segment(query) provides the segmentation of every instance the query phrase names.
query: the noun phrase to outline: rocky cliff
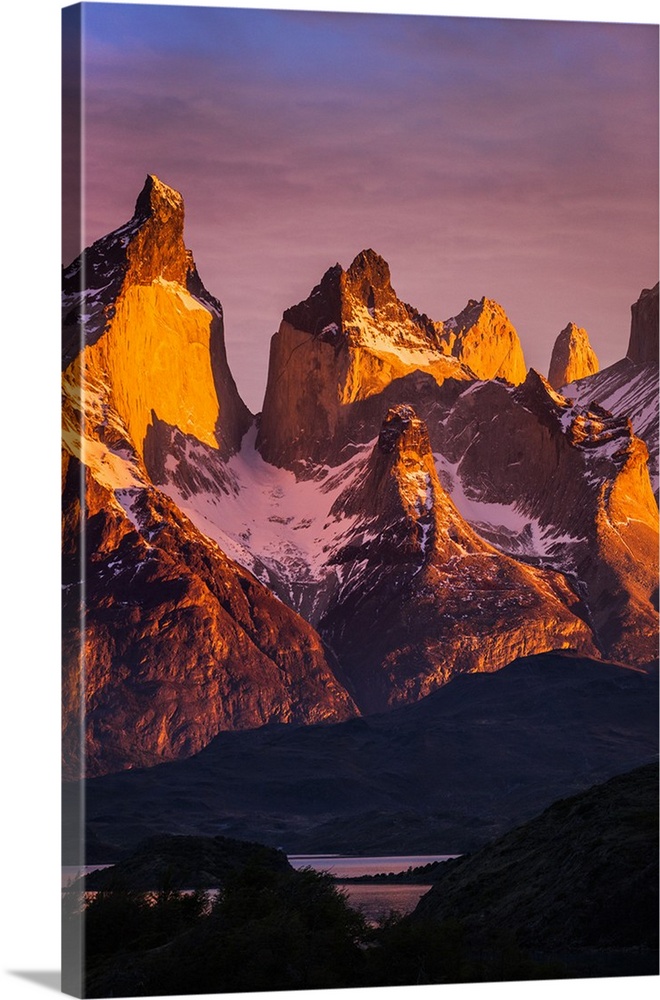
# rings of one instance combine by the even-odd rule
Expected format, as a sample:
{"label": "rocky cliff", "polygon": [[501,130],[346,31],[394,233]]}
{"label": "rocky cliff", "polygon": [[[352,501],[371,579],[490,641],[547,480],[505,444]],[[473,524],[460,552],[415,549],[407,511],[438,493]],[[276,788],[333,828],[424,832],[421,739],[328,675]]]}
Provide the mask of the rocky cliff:
{"label": "rocky cliff", "polygon": [[659,368],[658,363],[635,363],[626,357],[596,374],[567,385],[564,390],[567,396],[579,404],[587,407],[595,402],[618,417],[629,419],[636,435],[644,441],[648,450],[648,463],[650,479],[657,499],[659,446],[658,431],[658,398]]}
{"label": "rocky cliff", "polygon": [[[65,775],[71,778],[151,765],[197,752],[223,729],[256,728],[271,722],[322,722],[348,718],[356,713],[355,705],[335,676],[317,632],[195,529],[166,496],[149,486],[109,490],[74,458],[66,458],[64,472],[64,736]],[[85,718],[83,747],[79,747],[81,711]]]}
{"label": "rocky cliff", "polygon": [[573,323],[569,323],[558,336],[553,348],[548,376],[548,381],[553,388],[558,390],[569,383],[593,374],[599,370],[598,360],[590,344],[587,331],[577,326]]}
{"label": "rocky cliff", "polygon": [[567,572],[575,581],[587,604],[591,622],[603,651],[626,662],[645,663],[655,658],[657,639],[657,557],[658,513],[649,478],[647,447],[635,434],[627,417],[617,417],[597,404],[585,408],[556,393],[541,375],[531,370],[524,384],[514,389],[497,382],[484,383],[459,397],[443,427],[440,468],[459,506],[474,527],[501,550]]}
{"label": "rocky cliff", "polygon": [[495,301],[483,297],[479,300],[469,300],[466,306],[459,314],[439,324],[442,345],[456,358],[471,369],[479,379],[501,378],[514,384],[522,382],[527,374],[522,348],[516,331],[502,307]]}
{"label": "rocky cliff", "polygon": [[196,753],[220,732],[286,722],[306,724],[340,719],[421,699],[459,673],[497,670],[521,655],[562,648],[645,668],[657,655],[657,506],[650,487],[647,445],[657,433],[657,365],[629,360],[572,384],[580,391],[564,397],[533,369],[526,376],[518,338],[500,306],[485,298],[438,324],[396,297],[387,263],[372,250],[362,251],[346,271],[334,265],[307,299],[287,311],[273,340],[266,396],[258,428],[241,401],[226,361],[221,304],[205,290],[183,240],[183,203],[178,193],[149,176],[130,222],[92,246],[66,273],[64,402],[65,708],[67,774],[80,773],[79,722],[85,712],[85,755],[90,774],[152,764]]}
{"label": "rocky cliff", "polygon": [[[222,496],[233,486],[225,462],[237,449],[251,418],[238,394],[225,357],[221,305],[203,288],[183,239],[183,203],[179,194],[150,176],[138,198],[133,220],[86,251],[65,273],[65,343],[72,353],[63,374],[64,736],[65,773],[72,776],[153,764],[196,752],[222,729],[254,727],[273,722],[336,720],[355,714],[355,706],[334,673],[325,648],[314,629],[223,553],[216,543],[200,532],[155,484],[173,459],[176,434],[207,462],[209,472],[200,480]],[[83,714],[85,738],[80,747],[80,722]]]}
{"label": "rocky cliff", "polygon": [[[286,311],[279,329],[271,341],[268,379],[256,446],[267,461],[305,473],[305,462],[339,464],[355,440],[354,413],[357,404],[384,391],[391,383],[415,371],[428,372],[439,386],[447,379],[466,381],[475,375],[452,354],[436,323],[399,300],[391,284],[388,264],[372,250],[364,250],[345,272],[338,264],[329,269],[307,299]],[[378,428],[379,418],[360,440],[368,440]]]}
{"label": "rocky cliff", "polygon": [[268,381],[256,444],[266,461],[295,470],[299,476],[308,474],[309,463],[338,465],[350,455],[356,442],[365,442],[377,435],[384,407],[378,400],[376,408],[367,404],[414,374],[427,373],[439,388],[480,378],[503,378],[515,384],[525,379],[525,364],[519,338],[501,306],[489,299],[471,300],[460,314],[440,323],[399,300],[391,284],[389,265],[371,249],[360,252],[346,272],[337,264],[329,269],[307,299],[285,311],[279,331],[271,341]]}
{"label": "rocky cliff", "polygon": [[659,363],[659,283],[651,289],[644,289],[636,303],[631,306],[631,328],[627,356],[632,361],[638,363]]}
{"label": "rocky cliff", "polygon": [[77,405],[76,391],[96,399],[82,400],[83,408],[93,403],[120,416],[140,457],[143,453],[145,437],[156,416],[228,455],[236,451],[252,417],[239,396],[226,359],[222,307],[205,289],[183,240],[184,210],[182,196],[150,174],[137,200],[133,218],[126,224],[94,244],[64,272],[64,301],[63,322],[65,385],[70,386],[71,404]]}
{"label": "rocky cliff", "polygon": [[339,581],[337,592],[319,623],[319,629],[338,654],[362,712],[381,711],[396,704],[419,699],[460,672],[496,670],[519,655],[569,647],[593,655],[597,651],[580,600],[560,574],[522,565],[485,542],[463,519],[438,479],[426,427],[409,406],[396,406],[387,413],[378,439],[362,475],[337,499],[332,511],[353,519],[342,546],[334,555]]}

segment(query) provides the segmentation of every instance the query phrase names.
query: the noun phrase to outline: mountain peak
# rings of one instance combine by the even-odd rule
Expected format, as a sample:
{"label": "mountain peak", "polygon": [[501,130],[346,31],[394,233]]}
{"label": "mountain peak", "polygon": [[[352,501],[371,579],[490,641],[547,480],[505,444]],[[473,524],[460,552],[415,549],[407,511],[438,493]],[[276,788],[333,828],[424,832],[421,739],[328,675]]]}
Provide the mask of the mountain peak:
{"label": "mountain peak", "polygon": [[[108,395],[107,406],[114,408],[138,456],[155,468],[157,427],[168,425],[227,455],[234,452],[251,418],[239,395],[226,360],[222,307],[204,287],[184,241],[184,202],[181,194],[150,173],[137,198],[133,217],[85,250],[64,275],[63,367],[67,368],[85,350],[84,370]],[[95,422],[89,419],[90,434]]]}
{"label": "mountain peak", "polygon": [[390,269],[386,260],[372,249],[368,248],[360,252],[355,258],[346,272],[347,278],[351,284],[358,283],[363,280],[368,280],[379,288],[391,288],[390,281]]}
{"label": "mountain peak", "polygon": [[590,344],[588,335],[586,330],[570,321],[557,337],[553,348],[548,377],[548,381],[555,390],[559,390],[564,386],[572,382],[593,374],[599,370],[599,363],[597,357]]}
{"label": "mountain peak", "polygon": [[160,278],[186,286],[188,274],[192,268],[192,256],[186,249],[183,236],[184,226],[184,202],[180,193],[161,182],[155,175],[148,175],[142,190],[137,199],[134,216],[129,225],[133,230],[126,248],[128,264],[127,278],[136,284],[147,285]]}
{"label": "mountain peak", "polygon": [[[428,317],[400,300],[392,286],[389,265],[385,259],[370,247],[359,252],[346,271],[338,263],[329,268],[306,299],[284,311],[283,320],[296,330],[312,335],[315,339],[331,343],[338,351],[342,345],[363,347],[376,351],[385,349],[396,354],[398,350],[431,352],[435,358],[446,353],[438,347],[435,325]],[[430,359],[416,359],[422,364]]]}
{"label": "mountain peak", "polygon": [[404,450],[415,452],[420,458],[432,452],[427,428],[425,422],[418,418],[412,406],[405,404],[397,404],[389,409],[383,421],[377,444],[378,450],[385,454],[401,454]]}
{"label": "mountain peak", "polygon": [[531,366],[523,383],[516,388],[514,395],[516,400],[538,415],[543,412],[557,414],[571,407],[572,403],[554,389],[548,380]]}
{"label": "mountain peak", "polygon": [[182,196],[179,192],[165,184],[155,174],[149,174],[137,199],[133,219],[137,221],[145,221],[149,218],[156,216],[167,219],[173,216],[181,216],[181,224],[183,225],[184,204]]}
{"label": "mountain peak", "polygon": [[194,273],[194,262],[184,243],[184,204],[182,196],[150,173],[137,198],[134,213],[130,220],[96,241],[65,269],[63,275],[63,363],[65,368],[81,350],[81,334],[86,345],[93,345],[107,329],[111,316],[112,304],[127,285],[149,285],[161,279],[187,286],[189,276]]}
{"label": "mountain peak", "polygon": [[[357,487],[352,486],[336,500],[332,513],[347,515],[358,513],[363,515],[383,517],[396,536],[405,536],[414,522],[429,514],[435,489],[441,490],[435,470],[428,431],[425,421],[419,418],[411,404],[397,404],[388,409],[382,422],[377,441]],[[413,549],[418,552],[419,547],[414,545]]]}
{"label": "mountain peak", "polygon": [[659,283],[651,289],[645,289],[641,292],[638,301],[631,306],[631,329],[627,357],[637,363],[657,363],[659,347],[659,312],[658,308],[659,296]]}
{"label": "mountain peak", "polygon": [[500,304],[483,296],[480,300],[469,299],[463,311],[441,323],[443,342],[450,353],[473,371],[479,379],[503,378],[514,384],[520,384],[526,377],[526,367],[521,345],[517,333]]}

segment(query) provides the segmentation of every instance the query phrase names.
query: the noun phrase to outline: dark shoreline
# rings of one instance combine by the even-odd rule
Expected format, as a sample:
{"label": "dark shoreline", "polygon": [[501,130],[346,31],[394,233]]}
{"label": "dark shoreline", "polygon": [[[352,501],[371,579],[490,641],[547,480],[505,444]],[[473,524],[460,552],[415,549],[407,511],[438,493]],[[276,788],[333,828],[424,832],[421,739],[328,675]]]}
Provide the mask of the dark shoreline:
{"label": "dark shoreline", "polygon": [[[348,884],[406,884],[429,885],[438,880],[447,870],[446,866],[459,857],[442,861],[430,862],[425,865],[409,868],[403,872],[393,873],[378,873],[371,875],[349,876],[332,876],[335,883]],[[464,859],[468,855],[460,855]]]}

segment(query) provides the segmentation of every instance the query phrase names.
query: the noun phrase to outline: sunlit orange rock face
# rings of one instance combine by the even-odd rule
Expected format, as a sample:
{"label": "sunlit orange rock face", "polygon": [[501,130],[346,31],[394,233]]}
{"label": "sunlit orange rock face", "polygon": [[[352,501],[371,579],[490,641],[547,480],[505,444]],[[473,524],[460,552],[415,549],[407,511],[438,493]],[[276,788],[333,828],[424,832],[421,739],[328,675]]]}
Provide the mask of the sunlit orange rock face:
{"label": "sunlit orange rock face", "polygon": [[[226,361],[220,304],[205,291],[183,242],[183,204],[179,195],[151,176],[138,200],[132,221],[91,248],[87,263],[75,262],[65,276],[65,345],[80,348],[65,367],[63,420],[64,684],[64,758],[67,777],[149,765],[197,752],[222,729],[253,728],[272,722],[317,722],[343,719],[356,713],[355,705],[335,676],[326,651],[316,631],[199,532],[166,496],[152,486],[147,466],[166,462],[167,456],[154,453],[159,439],[152,430],[167,423],[222,458],[236,451],[251,418],[237,391]],[[77,345],[73,332],[81,314],[88,317],[86,342]],[[80,747],[80,717],[84,716],[85,740]]]}
{"label": "sunlit orange rock face", "polygon": [[[72,457],[66,460],[64,504],[65,594],[64,746],[67,777],[98,774],[138,766],[148,766],[200,751],[220,730],[254,728],[270,723],[338,721],[356,714],[355,705],[336,678],[317,632],[197,531],[168,498],[155,489],[135,489],[122,496],[124,506]],[[78,722],[83,705],[85,717],[84,761],[80,759]],[[83,560],[87,585],[82,595],[77,570]],[[79,528],[84,524],[88,551],[81,550]],[[85,629],[80,629],[80,601],[85,598]],[[84,507],[78,488],[82,477]]]}
{"label": "sunlit orange rock face", "polygon": [[525,565],[501,553],[486,542],[463,519],[438,479],[426,426],[408,405],[389,409],[361,482],[337,500],[335,507],[347,515],[360,515],[343,547],[334,558],[341,568],[342,587],[318,626],[338,654],[362,712],[381,711],[401,703],[418,700],[460,672],[495,671],[518,656],[554,649],[567,649],[598,656],[598,650],[584,617],[586,609],[561,574]]}
{"label": "sunlit orange rock face", "polygon": [[[305,461],[337,463],[340,458],[336,442],[355,435],[358,403],[366,401],[413,372],[427,372],[440,387],[446,382],[501,377],[517,383],[525,378],[525,364],[518,337],[501,307],[490,300],[472,301],[458,316],[439,324],[398,298],[391,284],[389,265],[371,249],[360,252],[346,272],[338,264],[329,269],[306,300],[285,311],[278,333],[272,337],[268,379],[257,444],[265,459],[277,465],[301,469]],[[368,439],[377,431],[383,410],[365,431]]]}
{"label": "sunlit orange rock face", "polygon": [[483,297],[480,301],[470,300],[462,312],[439,325],[442,333],[442,342],[451,354],[473,371],[477,378],[484,379],[502,378],[514,384],[522,382],[527,374],[522,348],[516,331],[503,309],[497,302]]}
{"label": "sunlit orange rock face", "polygon": [[[82,387],[83,395],[103,396],[103,404],[121,419],[139,456],[143,456],[145,436],[155,416],[227,454],[236,451],[252,418],[239,396],[226,359],[222,307],[202,286],[192,256],[183,243],[184,206],[180,195],[151,175],[138,199],[132,221],[93,245],[65,274],[65,359],[70,355],[67,384]],[[79,345],[76,335],[83,315],[87,342]]]}
{"label": "sunlit orange rock face", "polygon": [[[65,273],[63,407],[64,686],[65,772],[69,777],[118,771],[194,755],[224,730],[252,729],[271,723],[329,723],[419,700],[460,673],[495,671],[521,656],[557,649],[646,669],[657,657],[658,510],[648,471],[656,473],[657,413],[657,362],[629,359],[584,378],[588,341],[570,324],[559,379],[576,378],[562,395],[533,368],[526,374],[518,337],[501,306],[484,297],[445,322],[436,322],[396,297],[387,263],[371,249],[359,253],[347,271],[332,266],[306,300],[287,310],[272,342],[264,411],[255,421],[242,402],[227,363],[221,305],[204,287],[183,240],[184,205],[180,195],[150,175],[130,221],[89,248]],[[632,353],[647,357],[657,288],[633,308]]]}
{"label": "sunlit orange rock face", "polygon": [[558,390],[569,383],[596,373],[599,368],[598,359],[590,344],[587,331],[578,327],[573,323],[569,323],[561,332],[554,344],[548,376],[548,381],[553,388]]}
{"label": "sunlit orange rock face", "polygon": [[[532,369],[523,385],[513,390],[497,383],[487,383],[460,397],[443,429],[443,451],[482,504],[515,504],[521,520],[546,536],[544,559],[581,581],[581,591],[589,608],[589,621],[600,646],[608,656],[639,665],[653,660],[657,653],[658,508],[650,484],[647,446],[635,434],[627,417],[616,417],[600,406],[582,407],[554,392],[548,382]],[[500,535],[482,527],[489,539],[513,554],[526,553],[523,534]]]}

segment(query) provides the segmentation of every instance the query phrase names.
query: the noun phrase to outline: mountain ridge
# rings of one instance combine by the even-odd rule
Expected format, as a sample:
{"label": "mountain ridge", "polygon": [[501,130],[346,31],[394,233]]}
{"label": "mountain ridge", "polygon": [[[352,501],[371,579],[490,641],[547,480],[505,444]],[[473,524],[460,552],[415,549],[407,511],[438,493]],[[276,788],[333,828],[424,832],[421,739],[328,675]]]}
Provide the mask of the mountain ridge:
{"label": "mountain ridge", "polygon": [[516,383],[525,379],[524,359],[518,336],[500,305],[488,299],[470,300],[461,314],[439,323],[399,299],[392,287],[389,266],[372,248],[360,252],[346,271],[337,263],[327,271],[306,299],[285,311],[278,331],[271,340],[268,377],[256,446],[269,463],[295,470],[298,475],[304,475],[306,462],[340,464],[343,450],[335,444],[355,435],[353,412],[358,404],[381,393],[394,381],[417,371],[427,372],[441,388],[445,380],[471,381],[477,378],[505,377]]}
{"label": "mountain ridge", "polygon": [[[92,779],[88,784],[87,816],[89,840],[129,847],[152,833],[216,834],[258,841],[296,853],[399,854],[404,843],[408,853],[461,853],[484,844],[563,797],[653,759],[657,753],[657,676],[579,657],[553,653],[523,658],[495,673],[462,675],[418,702],[383,713],[329,726],[269,726],[255,731],[223,732],[195,757]],[[116,858],[107,853],[94,860],[112,862]]]}
{"label": "mountain ridge", "polygon": [[[288,309],[273,340],[263,412],[255,421],[242,402],[226,359],[222,305],[204,287],[183,238],[184,207],[181,195],[149,174],[130,221],[94,244],[64,273],[64,487],[66,746],[77,774],[76,732],[83,709],[78,688],[81,610],[87,615],[89,765],[95,774],[195,753],[223,728],[259,727],[272,721],[330,721],[422,698],[463,670],[497,670],[521,655],[560,647],[644,667],[657,655],[657,507],[649,481],[648,451],[627,416],[627,402],[613,412],[589,397],[590,388],[611,379],[607,371],[581,380],[579,398],[561,395],[533,368],[526,374],[517,336],[500,305],[484,297],[441,324],[397,298],[387,262],[370,248],[359,253],[347,270],[331,266],[307,299]],[[637,372],[648,436],[652,430],[650,365],[626,360]],[[87,595],[80,574],[80,533],[96,546],[85,564]],[[138,726],[136,747],[110,733]],[[514,366],[503,377],[501,348]]]}
{"label": "mountain ridge", "polygon": [[65,270],[63,328],[65,384],[71,384],[65,400],[72,409],[81,405],[75,391],[103,396],[103,406],[116,410],[128,429],[132,443],[141,459],[152,412],[228,455],[236,451],[252,418],[240,397],[227,363],[222,306],[203,288],[192,255],[183,242],[184,209],[182,196],[150,174],[137,200],[133,219],[96,243]]}
{"label": "mountain ridge", "polygon": [[361,481],[336,500],[332,511],[361,512],[344,545],[333,557],[342,569],[338,594],[319,622],[319,630],[337,653],[363,712],[381,711],[402,701],[417,700],[461,671],[494,671],[516,657],[515,649],[531,654],[559,648],[572,648],[588,655],[599,655],[578,596],[560,575],[516,562],[480,538],[459,513],[437,476],[426,424],[406,405],[389,409]]}

